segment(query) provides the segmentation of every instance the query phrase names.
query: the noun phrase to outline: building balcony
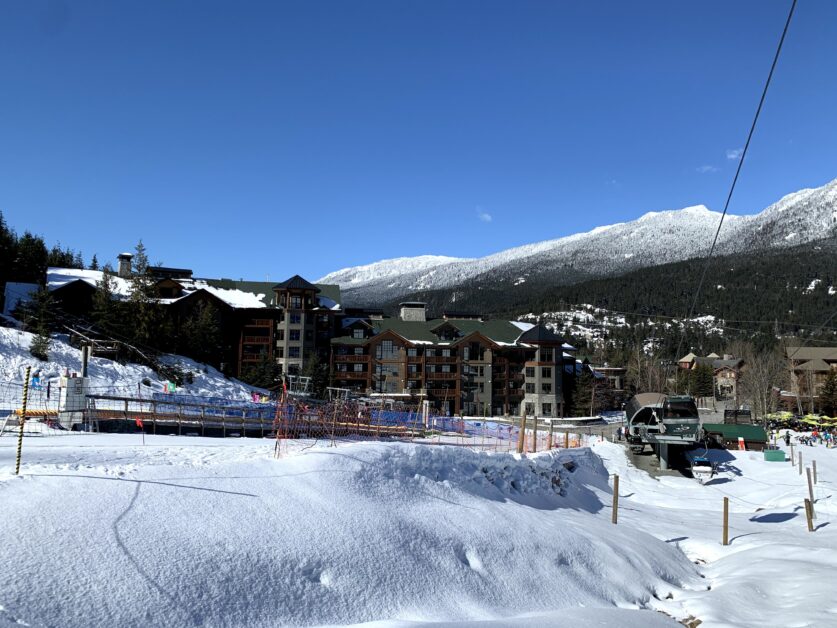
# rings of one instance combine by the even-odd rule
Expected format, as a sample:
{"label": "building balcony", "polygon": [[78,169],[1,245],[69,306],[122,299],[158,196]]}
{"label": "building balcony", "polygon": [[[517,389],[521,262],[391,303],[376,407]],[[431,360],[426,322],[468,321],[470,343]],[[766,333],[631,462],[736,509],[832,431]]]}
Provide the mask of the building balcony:
{"label": "building balcony", "polygon": [[366,380],[368,376],[368,372],[341,371],[337,371],[335,374],[335,379],[340,380]]}
{"label": "building balcony", "polygon": [[241,358],[242,362],[259,361],[269,356],[267,353],[253,353],[243,352]]}
{"label": "building balcony", "polygon": [[273,327],[273,320],[269,319],[251,319],[247,324],[247,326],[262,327]]}
{"label": "building balcony", "polygon": [[458,361],[456,356],[427,356],[425,361],[429,364],[439,363],[454,364]]}
{"label": "building balcony", "polygon": [[243,344],[270,344],[271,340],[271,336],[243,336]]}
{"label": "building balcony", "polygon": [[426,378],[433,380],[455,380],[460,376],[456,373],[435,372],[428,372]]}
{"label": "building balcony", "polygon": [[409,364],[410,363],[421,363],[424,357],[420,356],[408,356],[407,360]]}
{"label": "building balcony", "polygon": [[456,390],[452,388],[431,388],[427,389],[427,393],[432,396],[442,398],[446,397],[450,399],[456,396]]}
{"label": "building balcony", "polygon": [[359,355],[347,354],[341,355],[339,354],[334,357],[335,362],[365,363],[369,362],[370,356],[368,355]]}

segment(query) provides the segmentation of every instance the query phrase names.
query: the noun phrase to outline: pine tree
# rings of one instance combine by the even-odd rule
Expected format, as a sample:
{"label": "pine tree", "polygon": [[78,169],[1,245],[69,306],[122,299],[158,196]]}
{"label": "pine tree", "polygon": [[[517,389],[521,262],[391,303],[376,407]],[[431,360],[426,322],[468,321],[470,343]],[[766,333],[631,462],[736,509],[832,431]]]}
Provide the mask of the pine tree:
{"label": "pine tree", "polygon": [[830,370],[824,383],[819,393],[821,411],[825,414],[831,417],[837,417],[837,370]]}
{"label": "pine tree", "polygon": [[244,369],[241,374],[240,379],[245,382],[257,387],[266,388],[272,388],[276,386],[279,375],[279,367],[275,360],[265,354],[259,362]]}
{"label": "pine tree", "polygon": [[98,255],[94,254],[91,260],[89,268],[91,270],[99,270],[99,265],[98,261],[97,256]]}
{"label": "pine tree", "polygon": [[[572,394],[571,405],[571,416],[580,417],[591,416],[591,401],[594,401],[594,392],[593,388],[594,384],[594,379],[591,373],[586,368],[576,379],[575,388]],[[595,406],[593,410],[595,413]]]}
{"label": "pine tree", "polygon": [[310,387],[311,394],[314,398],[321,399],[325,399],[330,379],[329,367],[327,363],[322,362],[316,354],[313,354],[310,359],[306,362],[302,375],[311,378]]}
{"label": "pine tree", "polygon": [[44,361],[48,360],[48,355],[50,340],[50,330],[52,323],[52,297],[46,287],[41,287],[35,294],[31,303],[26,306],[31,315],[25,318],[27,330],[36,334],[30,345],[30,354],[37,359]]}
{"label": "pine tree", "polygon": [[131,293],[129,299],[130,313],[130,327],[132,342],[140,347],[158,346],[158,330],[161,317],[156,302],[156,291],[154,281],[147,275],[148,265],[148,259],[145,247],[140,239],[136,247],[133,260],[134,266],[134,273],[131,279]]}
{"label": "pine tree", "polygon": [[92,315],[95,323],[105,334],[110,334],[119,333],[121,326],[121,319],[119,309],[119,303],[114,300],[114,284],[113,271],[107,263],[103,269],[102,278],[96,285],[96,291],[93,297]]}
{"label": "pine tree", "polygon": [[17,281],[29,283],[44,283],[48,261],[48,253],[42,238],[33,235],[27,231],[17,242],[13,276]]}
{"label": "pine tree", "polygon": [[220,313],[213,304],[201,302],[185,322],[181,330],[181,345],[185,350],[186,355],[198,361],[215,365],[219,364],[222,341]]}
{"label": "pine tree", "polygon": [[691,394],[698,398],[714,397],[714,370],[712,366],[708,364],[700,364],[691,371]]}

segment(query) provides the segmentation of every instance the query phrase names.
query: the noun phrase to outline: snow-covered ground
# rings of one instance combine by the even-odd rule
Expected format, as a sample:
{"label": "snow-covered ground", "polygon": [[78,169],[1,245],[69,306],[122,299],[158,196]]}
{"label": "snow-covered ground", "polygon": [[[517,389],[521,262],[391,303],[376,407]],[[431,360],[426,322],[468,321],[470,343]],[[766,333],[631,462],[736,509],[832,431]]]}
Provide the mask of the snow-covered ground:
{"label": "snow-covered ground", "polygon": [[[276,460],[272,441],[161,436],[119,435],[83,434],[25,439],[22,476],[13,476],[14,438],[0,437],[0,500],[6,532],[0,550],[4,576],[0,594],[0,625],[108,626],[189,625],[283,626],[363,623],[387,627],[486,621],[490,626],[678,626],[674,619],[699,618],[704,626],[828,626],[837,618],[830,577],[837,565],[832,490],[837,472],[837,450],[804,447],[804,460],[818,460],[817,531],[809,534],[799,508],[808,489],[791,463],[767,463],[755,452],[717,452],[722,473],[706,486],[680,476],[655,479],[630,466],[621,446],[597,442],[592,448],[547,452],[529,458],[415,443],[293,444]],[[722,496],[731,497],[731,546],[720,545]],[[621,475],[619,525],[611,525],[610,473]]]}
{"label": "snow-covered ground", "polygon": [[[0,327],[0,410],[7,406],[19,405],[27,365],[34,371],[40,371],[40,379],[44,386],[51,380],[55,386],[59,378],[65,371],[81,372],[81,351],[64,342],[61,337],[54,337],[49,344],[49,361],[41,362],[28,352],[33,338],[32,334],[9,328]],[[147,367],[129,363],[124,364],[103,358],[91,358],[89,362],[89,389],[92,393],[126,395],[134,395],[140,393],[144,396],[163,391],[163,380],[153,371]],[[178,366],[182,371],[192,373],[193,381],[177,388],[177,394],[221,397],[231,399],[248,400],[253,390],[262,391],[234,379],[229,379],[215,369],[182,356],[170,355],[163,357],[162,362]],[[46,402],[46,389],[32,392],[31,400],[35,406]],[[57,400],[57,395],[50,395],[50,401],[54,404]]]}

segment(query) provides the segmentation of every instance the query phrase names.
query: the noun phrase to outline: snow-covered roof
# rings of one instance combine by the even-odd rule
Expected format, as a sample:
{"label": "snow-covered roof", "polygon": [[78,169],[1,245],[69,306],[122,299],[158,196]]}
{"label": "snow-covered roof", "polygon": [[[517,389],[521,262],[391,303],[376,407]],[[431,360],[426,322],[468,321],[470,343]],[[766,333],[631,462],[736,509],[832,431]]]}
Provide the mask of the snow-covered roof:
{"label": "snow-covered roof", "polygon": [[522,331],[527,331],[533,327],[535,327],[533,323],[522,321],[510,321],[512,325],[516,326]]}
{"label": "snow-covered roof", "polygon": [[[103,271],[93,270],[51,267],[47,269],[47,286],[50,291],[53,291],[75,281],[82,281],[95,288],[97,284],[102,281]],[[128,297],[131,292],[131,282],[112,274],[112,286],[113,294],[122,297]]]}

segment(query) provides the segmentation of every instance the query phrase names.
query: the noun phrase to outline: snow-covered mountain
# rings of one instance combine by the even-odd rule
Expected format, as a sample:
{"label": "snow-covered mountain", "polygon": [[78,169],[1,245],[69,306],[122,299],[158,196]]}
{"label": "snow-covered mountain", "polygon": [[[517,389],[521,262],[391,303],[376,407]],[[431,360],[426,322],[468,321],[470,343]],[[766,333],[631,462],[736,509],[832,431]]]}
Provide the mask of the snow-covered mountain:
{"label": "snow-covered mountain", "polygon": [[[492,280],[520,284],[535,276],[549,274],[554,284],[567,284],[598,276],[604,276],[705,255],[708,251],[722,215],[700,205],[682,209],[647,213],[634,221],[599,227],[587,232],[508,249],[482,258],[468,259],[434,256],[404,257],[336,271],[319,279],[318,283],[338,283],[343,291],[344,301],[349,304],[372,304],[392,300],[415,291],[456,287],[491,271]],[[732,253],[790,246],[827,237],[831,233],[837,233],[837,179],[822,187],[798,191],[785,197],[756,215],[744,216],[727,215],[718,243],[719,253]]]}

